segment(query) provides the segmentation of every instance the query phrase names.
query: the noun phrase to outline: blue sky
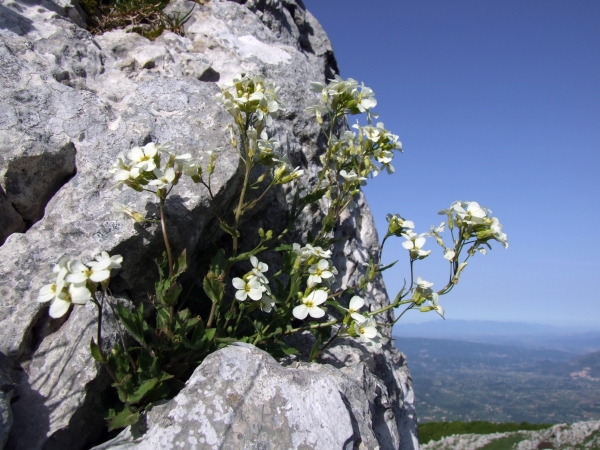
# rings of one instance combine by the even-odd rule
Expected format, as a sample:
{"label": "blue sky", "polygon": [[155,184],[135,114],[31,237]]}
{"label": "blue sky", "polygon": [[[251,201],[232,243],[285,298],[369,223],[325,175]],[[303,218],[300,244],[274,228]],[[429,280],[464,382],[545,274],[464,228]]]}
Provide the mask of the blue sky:
{"label": "blue sky", "polygon": [[[507,251],[497,244],[487,256],[477,255],[467,268],[458,286],[441,300],[448,318],[532,322],[560,325],[600,325],[600,52],[600,1],[478,1],[303,0],[308,9],[319,20],[330,37],[342,76],[363,81],[376,92],[380,120],[402,140],[405,153],[395,156],[395,175],[382,174],[365,188],[380,234],[386,229],[385,213],[396,212],[415,222],[418,233],[443,220],[436,212],[456,200],[474,200],[490,208],[503,224],[511,245]],[[399,238],[385,250],[384,261],[402,260],[385,277],[390,295],[395,295],[407,273],[406,254]],[[447,278],[447,267],[433,239],[425,246],[435,252],[415,269],[417,274],[441,287]],[[433,313],[406,315],[406,323],[434,319]]]}

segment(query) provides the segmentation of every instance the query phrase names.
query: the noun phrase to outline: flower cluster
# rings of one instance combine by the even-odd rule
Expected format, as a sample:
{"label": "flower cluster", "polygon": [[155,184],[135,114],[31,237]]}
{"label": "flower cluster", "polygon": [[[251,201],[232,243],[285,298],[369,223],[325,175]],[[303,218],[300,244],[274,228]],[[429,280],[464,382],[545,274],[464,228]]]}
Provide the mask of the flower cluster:
{"label": "flower cluster", "polygon": [[221,92],[216,97],[235,120],[236,124],[243,126],[248,117],[252,126],[257,130],[259,135],[265,126],[270,126],[279,113],[284,107],[278,96],[280,88],[264,80],[263,76],[251,76],[242,74],[237,76],[229,83],[225,84]]}
{"label": "flower cluster", "polygon": [[241,278],[237,277],[232,279],[232,284],[236,290],[235,298],[240,301],[244,301],[248,298],[255,301],[259,301],[261,309],[265,312],[269,313],[272,309],[276,308],[275,304],[275,300],[268,285],[269,281],[265,275],[268,270],[268,265],[259,261],[255,256],[251,256],[250,261],[253,268]]}
{"label": "flower cluster", "polygon": [[434,284],[425,280],[418,276],[416,283],[418,287],[413,292],[412,301],[418,306],[422,305],[426,300],[431,305],[422,306],[420,310],[424,312],[435,310],[443,317],[444,315],[444,310],[442,306],[438,304],[439,300],[439,294],[431,289]]}
{"label": "flower cluster", "polygon": [[54,318],[62,317],[68,310],[71,304],[84,304],[92,299],[92,294],[96,292],[98,282],[106,287],[110,278],[111,269],[120,269],[123,258],[119,255],[110,256],[107,252],[102,251],[94,260],[84,265],[81,261],[64,257],[54,266],[53,271],[56,275],[55,282],[42,287],[39,291],[37,302],[45,302],[52,301],[49,312],[50,316]]}
{"label": "flower cluster", "polygon": [[160,197],[164,197],[168,188],[177,184],[183,172],[194,179],[202,175],[201,168],[198,162],[193,160],[191,154],[178,155],[168,151],[166,146],[160,147],[152,142],[142,147],[134,147],[127,154],[127,158],[121,153],[110,170],[118,186],[125,185],[137,191],[141,191],[149,187],[157,189],[156,194]]}
{"label": "flower cluster", "polygon": [[368,112],[377,105],[374,92],[363,83],[359,84],[356,80],[349,78],[346,80],[342,79],[339,75],[335,75],[334,79],[330,79],[328,85],[318,82],[311,82],[311,90],[321,95],[322,105],[317,105],[310,108],[309,111],[314,112],[318,117],[329,108],[333,110],[340,108],[347,111],[351,114],[358,114]]}
{"label": "flower cluster", "polygon": [[412,231],[414,228],[414,223],[403,218],[398,214],[387,214],[385,219],[389,222],[387,235],[390,236],[394,235],[398,237],[402,236],[402,234],[408,231]]}
{"label": "flower cluster", "polygon": [[384,123],[373,124],[373,118],[378,116],[371,110],[377,103],[372,90],[350,78],[345,80],[336,75],[328,84],[313,81],[310,88],[321,95],[320,102],[306,109],[306,111],[316,116],[318,122],[322,124],[324,115],[328,115],[333,122],[346,113],[354,114],[367,113],[367,126],[354,125],[356,132],[347,130],[337,136],[330,133],[328,150],[321,158],[325,173],[327,173],[331,191],[330,197],[337,197],[338,204],[352,209],[355,205],[352,199],[366,183],[367,178],[376,176],[385,169],[389,173],[395,172],[392,163],[394,150],[403,150],[397,136],[385,129]]}
{"label": "flower cluster", "polygon": [[507,236],[502,230],[502,226],[497,218],[492,216],[492,211],[480,205],[476,202],[466,202],[456,201],[448,208],[439,212],[440,215],[447,215],[448,219],[448,225],[450,229],[458,228],[460,231],[460,237],[465,241],[473,237],[476,239],[475,243],[469,251],[472,255],[477,249],[485,254],[486,250],[482,245],[490,246],[488,241],[493,240],[497,241],[506,248],[508,248],[508,240]]}

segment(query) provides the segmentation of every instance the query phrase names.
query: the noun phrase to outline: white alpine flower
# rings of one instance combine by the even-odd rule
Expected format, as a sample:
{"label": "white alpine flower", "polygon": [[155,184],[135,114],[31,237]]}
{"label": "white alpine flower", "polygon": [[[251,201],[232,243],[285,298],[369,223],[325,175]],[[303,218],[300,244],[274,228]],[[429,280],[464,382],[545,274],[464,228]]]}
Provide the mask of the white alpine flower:
{"label": "white alpine flower", "polygon": [[135,147],[131,149],[127,155],[128,159],[133,163],[133,167],[137,167],[142,171],[146,171],[150,172],[157,168],[155,161],[155,158],[158,152],[158,148],[155,143],[151,142],[142,147]]}
{"label": "white alpine flower", "polygon": [[332,278],[333,274],[330,270],[330,264],[328,260],[322,259],[317,263],[319,264],[312,265],[309,269],[310,276],[308,278],[307,283],[309,287],[313,287],[320,283],[325,279]]}
{"label": "white alpine flower", "polygon": [[422,259],[428,256],[431,252],[431,250],[426,251],[422,249],[426,242],[425,234],[418,235],[413,232],[409,231],[402,234],[407,240],[401,244],[405,249],[409,250],[411,258],[414,259]]}
{"label": "white alpine flower", "polygon": [[293,315],[298,319],[303,320],[309,315],[314,318],[322,318],[325,314],[325,310],[318,306],[326,301],[327,297],[327,292],[323,290],[315,290],[305,297],[301,299],[302,304],[297,306],[293,310]]}
{"label": "white alpine flower", "polygon": [[368,343],[372,342],[374,339],[378,337],[379,333],[376,327],[376,323],[373,318],[369,318],[364,321],[360,323],[356,322],[354,324],[354,330],[361,340]]}
{"label": "white alpine flower", "polygon": [[264,293],[260,300],[260,306],[261,310],[267,313],[271,312],[271,310],[276,309],[275,303],[275,299],[270,295]]}
{"label": "white alpine flower", "polygon": [[167,168],[164,172],[159,169],[154,169],[154,174],[156,177],[156,179],[149,182],[149,185],[155,186],[159,189],[163,188],[172,183],[176,176],[175,170],[172,168]]}
{"label": "white alpine flower", "polygon": [[361,297],[357,296],[353,296],[350,301],[348,311],[351,317],[358,323],[362,323],[367,319],[362,315],[357,312],[357,311],[364,306],[365,302]]}
{"label": "white alpine flower", "polygon": [[249,297],[255,301],[261,300],[264,291],[262,286],[258,280],[254,277],[247,282],[240,278],[235,277],[232,281],[233,286],[237,289],[235,296],[239,301],[245,301]]}
{"label": "white alpine flower", "polygon": [[264,274],[268,271],[268,265],[259,261],[255,256],[251,256],[250,261],[253,267],[251,271],[254,277],[258,279],[261,284],[268,284],[269,282]]}

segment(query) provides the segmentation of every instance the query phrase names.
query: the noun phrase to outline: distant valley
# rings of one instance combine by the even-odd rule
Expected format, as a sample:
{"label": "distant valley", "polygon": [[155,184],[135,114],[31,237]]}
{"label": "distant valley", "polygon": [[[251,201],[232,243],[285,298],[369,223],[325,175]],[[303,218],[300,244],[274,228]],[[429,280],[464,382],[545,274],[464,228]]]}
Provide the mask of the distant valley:
{"label": "distant valley", "polygon": [[[454,331],[447,327],[444,333],[452,335],[455,339],[439,336],[427,329],[431,325],[427,324],[420,330],[410,330],[416,333],[428,334],[428,337],[409,337],[394,332],[396,346],[407,355],[409,368],[413,378],[419,421],[486,420],[494,422],[567,423],[600,418],[600,333],[565,333],[569,338],[561,342],[557,333],[541,330],[539,334],[531,327],[527,330],[513,330],[517,332],[529,331],[525,335],[528,339],[519,338],[517,334],[500,334],[494,328],[498,323],[493,326],[483,326],[484,333],[474,333],[481,324],[456,326]],[[479,342],[467,342],[469,334]],[[595,347],[596,337],[599,345]]]}

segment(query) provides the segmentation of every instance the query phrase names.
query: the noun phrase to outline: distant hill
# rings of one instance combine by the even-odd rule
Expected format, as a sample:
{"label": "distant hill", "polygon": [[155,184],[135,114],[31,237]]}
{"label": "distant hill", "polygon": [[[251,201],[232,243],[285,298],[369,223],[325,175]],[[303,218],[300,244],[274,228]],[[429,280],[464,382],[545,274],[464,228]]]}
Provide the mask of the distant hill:
{"label": "distant hill", "polygon": [[576,354],[582,354],[600,351],[600,329],[589,327],[558,327],[549,325],[511,322],[478,321],[450,320],[429,322],[419,324],[405,324],[399,323],[394,329],[393,336],[398,337],[416,337],[459,340],[482,343],[516,345],[524,347],[553,349]]}
{"label": "distant hill", "polygon": [[456,340],[407,337],[396,336],[395,345],[406,354],[415,389],[417,413],[420,422],[459,420],[463,421],[486,420],[493,422],[568,423],[585,420],[600,419],[600,356],[600,352],[577,356],[573,353],[559,350],[469,342]]}

